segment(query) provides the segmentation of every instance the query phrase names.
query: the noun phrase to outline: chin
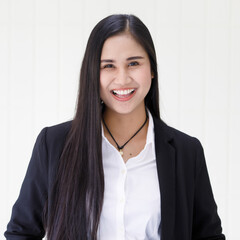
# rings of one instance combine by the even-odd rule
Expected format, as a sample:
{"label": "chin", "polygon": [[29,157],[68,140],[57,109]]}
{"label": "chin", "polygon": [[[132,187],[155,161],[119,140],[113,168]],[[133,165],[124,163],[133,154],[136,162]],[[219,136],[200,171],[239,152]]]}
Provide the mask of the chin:
{"label": "chin", "polygon": [[138,110],[139,110],[139,106],[130,106],[114,107],[107,107],[106,105],[106,109],[107,109],[112,113],[122,115],[126,115],[131,114]]}

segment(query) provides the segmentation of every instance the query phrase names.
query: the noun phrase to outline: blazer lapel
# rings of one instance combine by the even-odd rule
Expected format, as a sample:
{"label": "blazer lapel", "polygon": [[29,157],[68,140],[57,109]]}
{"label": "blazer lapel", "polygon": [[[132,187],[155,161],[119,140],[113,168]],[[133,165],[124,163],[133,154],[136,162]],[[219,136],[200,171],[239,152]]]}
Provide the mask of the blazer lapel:
{"label": "blazer lapel", "polygon": [[155,144],[156,158],[158,177],[160,186],[161,202],[161,240],[168,240],[173,239],[174,232],[175,206],[176,197],[175,194],[175,150],[170,143],[172,141],[172,137],[168,130],[168,128],[161,120],[155,119],[154,120]]}

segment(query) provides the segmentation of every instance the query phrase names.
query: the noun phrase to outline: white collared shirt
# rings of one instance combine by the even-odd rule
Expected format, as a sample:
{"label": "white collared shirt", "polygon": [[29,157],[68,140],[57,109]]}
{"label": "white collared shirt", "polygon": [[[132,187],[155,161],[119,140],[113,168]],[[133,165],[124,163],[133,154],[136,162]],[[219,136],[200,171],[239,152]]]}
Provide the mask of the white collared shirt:
{"label": "white collared shirt", "polygon": [[105,136],[102,127],[102,144],[103,162],[105,185],[104,200],[98,232],[98,240],[160,240],[159,228],[161,219],[160,204],[160,196],[159,183],[157,173],[154,137],[154,129],[152,116],[149,111],[149,124],[147,134],[146,144],[143,150],[136,156],[130,159],[125,163],[117,149],[111,144],[109,142]]}

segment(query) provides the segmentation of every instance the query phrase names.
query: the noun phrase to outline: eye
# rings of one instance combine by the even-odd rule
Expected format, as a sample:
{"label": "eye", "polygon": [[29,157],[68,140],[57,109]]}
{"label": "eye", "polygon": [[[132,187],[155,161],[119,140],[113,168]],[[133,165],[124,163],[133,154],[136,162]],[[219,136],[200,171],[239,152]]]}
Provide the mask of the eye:
{"label": "eye", "polygon": [[114,65],[112,64],[105,64],[107,65],[104,65],[101,67],[105,69],[106,68],[114,68]]}
{"label": "eye", "polygon": [[130,66],[136,66],[140,64],[136,61],[132,61],[134,62],[130,62],[129,65]]}

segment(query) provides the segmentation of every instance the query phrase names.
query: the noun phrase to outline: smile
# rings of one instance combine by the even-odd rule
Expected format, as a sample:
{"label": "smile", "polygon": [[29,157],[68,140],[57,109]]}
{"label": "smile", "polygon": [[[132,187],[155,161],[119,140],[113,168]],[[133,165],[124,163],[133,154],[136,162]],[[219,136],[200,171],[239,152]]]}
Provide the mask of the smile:
{"label": "smile", "polygon": [[131,89],[127,89],[113,90],[111,91],[113,95],[114,98],[119,101],[127,101],[131,99],[134,95],[136,91],[137,90],[133,88]]}

